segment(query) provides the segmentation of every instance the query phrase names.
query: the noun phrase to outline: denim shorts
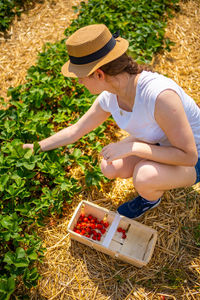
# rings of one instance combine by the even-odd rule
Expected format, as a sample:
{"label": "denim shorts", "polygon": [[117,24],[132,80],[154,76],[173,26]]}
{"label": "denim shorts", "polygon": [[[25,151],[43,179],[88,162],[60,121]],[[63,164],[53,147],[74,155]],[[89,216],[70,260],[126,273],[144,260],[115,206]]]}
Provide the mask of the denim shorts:
{"label": "denim shorts", "polygon": [[195,184],[199,182],[200,182],[200,159],[199,157],[197,164],[195,166],[197,176]]}

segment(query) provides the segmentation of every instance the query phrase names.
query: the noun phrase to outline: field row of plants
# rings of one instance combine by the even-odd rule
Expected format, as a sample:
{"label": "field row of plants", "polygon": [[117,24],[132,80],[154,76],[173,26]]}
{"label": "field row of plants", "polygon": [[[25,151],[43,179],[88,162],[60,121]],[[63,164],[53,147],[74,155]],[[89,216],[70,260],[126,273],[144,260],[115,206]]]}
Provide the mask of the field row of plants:
{"label": "field row of plants", "polygon": [[[106,180],[101,173],[98,163],[98,154],[105,142],[104,137],[109,137],[110,126],[114,126],[111,119],[81,139],[77,143],[48,152],[40,152],[37,141],[45,138],[61,129],[74,123],[88,110],[95,98],[74,79],[64,78],[60,71],[62,66],[68,58],[65,45],[65,40],[52,44],[46,44],[42,53],[39,54],[36,64],[27,71],[26,83],[8,90],[8,95],[10,96],[9,107],[1,97],[1,101],[0,120],[0,140],[1,144],[0,159],[0,259],[0,300],[7,300],[18,293],[16,288],[21,281],[27,289],[37,284],[39,276],[36,266],[36,262],[41,261],[45,250],[42,246],[42,242],[34,231],[39,226],[43,226],[44,218],[56,213],[61,214],[63,203],[71,202],[75,194],[91,186],[100,187],[101,183]],[[71,35],[74,31],[83,26],[95,23],[105,23],[113,33],[119,29],[123,37],[128,39],[130,43],[130,53],[140,62],[149,62],[155,52],[164,48],[169,49],[170,41],[164,38],[164,33],[167,20],[178,7],[177,0],[137,0],[133,2],[129,0],[89,0],[87,4],[83,2],[73,9],[80,11],[78,17],[65,32],[66,36]],[[80,166],[84,175],[83,182],[79,182],[69,174],[69,169]],[[35,150],[33,155],[30,149],[22,149],[22,143],[34,143]]]}

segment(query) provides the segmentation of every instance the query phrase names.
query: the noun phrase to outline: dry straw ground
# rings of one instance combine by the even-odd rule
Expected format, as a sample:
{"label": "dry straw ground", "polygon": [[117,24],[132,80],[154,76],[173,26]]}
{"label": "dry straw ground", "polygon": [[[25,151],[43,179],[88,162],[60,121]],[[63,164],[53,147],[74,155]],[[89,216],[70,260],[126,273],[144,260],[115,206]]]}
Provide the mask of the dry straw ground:
{"label": "dry straw ground", "polygon": [[[200,260],[199,249],[194,240],[194,229],[199,224],[200,208],[200,183],[190,188],[173,190],[165,193],[165,194],[159,207],[143,216],[139,221],[154,228],[158,231],[158,240],[153,257],[147,267],[140,269],[128,264],[113,259],[103,254],[78,243],[70,240],[66,228],[76,206],[83,199],[88,200],[112,210],[116,209],[119,204],[136,194],[130,180],[123,180],[117,179],[111,183],[104,185],[100,191],[93,189],[88,190],[84,189],[74,200],[72,204],[65,206],[64,215],[61,219],[55,215],[39,233],[47,249],[44,262],[39,267],[42,278],[36,288],[31,289],[30,294],[31,299],[65,299],[99,300],[170,299],[200,299]],[[46,1],[42,4],[37,4],[33,10],[29,11],[28,15],[23,15],[20,22],[15,21],[9,40],[2,40],[0,45],[1,57],[1,96],[5,96],[7,88],[11,85],[15,86],[25,81],[26,69],[34,63],[37,53],[41,49],[44,42],[53,42],[62,38],[65,27],[69,25],[72,14],[71,6],[75,3],[62,0],[54,1]],[[161,53],[155,57],[153,63],[155,70],[167,75],[177,81],[199,104],[200,78],[200,62],[199,58],[200,40],[200,26],[199,22],[200,4],[198,0],[181,2],[181,11],[168,24],[166,35],[176,43],[171,52]],[[73,170],[73,175],[79,178],[79,170]],[[118,132],[118,139],[122,136],[124,132]]]}
{"label": "dry straw ground", "polygon": [[72,7],[78,4],[81,0],[34,0],[35,4],[33,8],[22,14],[20,20],[16,17],[5,40],[3,33],[0,37],[0,96],[6,98],[7,98],[7,89],[11,86],[17,86],[25,82],[26,72],[29,67],[35,64],[38,52],[41,52],[43,45],[47,42],[53,43],[66,37],[64,35],[64,30],[70,25],[71,21],[75,16]]}

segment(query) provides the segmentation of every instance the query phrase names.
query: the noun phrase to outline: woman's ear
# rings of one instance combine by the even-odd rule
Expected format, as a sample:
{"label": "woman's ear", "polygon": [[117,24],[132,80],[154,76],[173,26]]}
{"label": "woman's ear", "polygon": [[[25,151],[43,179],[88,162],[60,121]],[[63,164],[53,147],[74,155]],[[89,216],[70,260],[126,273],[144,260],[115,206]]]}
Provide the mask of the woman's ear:
{"label": "woman's ear", "polygon": [[93,73],[96,79],[103,80],[105,79],[105,73],[100,69],[98,69],[93,72],[95,73]]}

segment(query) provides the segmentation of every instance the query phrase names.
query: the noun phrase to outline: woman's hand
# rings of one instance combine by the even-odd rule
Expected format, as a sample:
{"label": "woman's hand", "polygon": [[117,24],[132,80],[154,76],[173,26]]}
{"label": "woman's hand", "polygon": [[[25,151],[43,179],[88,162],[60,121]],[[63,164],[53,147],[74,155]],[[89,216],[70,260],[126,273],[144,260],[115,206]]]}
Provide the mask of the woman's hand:
{"label": "woman's hand", "polygon": [[112,162],[112,161],[117,159],[124,158],[131,155],[132,154],[132,150],[133,142],[128,142],[120,141],[122,142],[112,143],[108,145],[103,148],[100,154],[104,157],[103,158],[107,160],[107,162]]}
{"label": "woman's hand", "polygon": [[33,144],[32,144],[23,144],[23,149],[31,149],[33,153],[34,149],[33,150],[34,146]]}

